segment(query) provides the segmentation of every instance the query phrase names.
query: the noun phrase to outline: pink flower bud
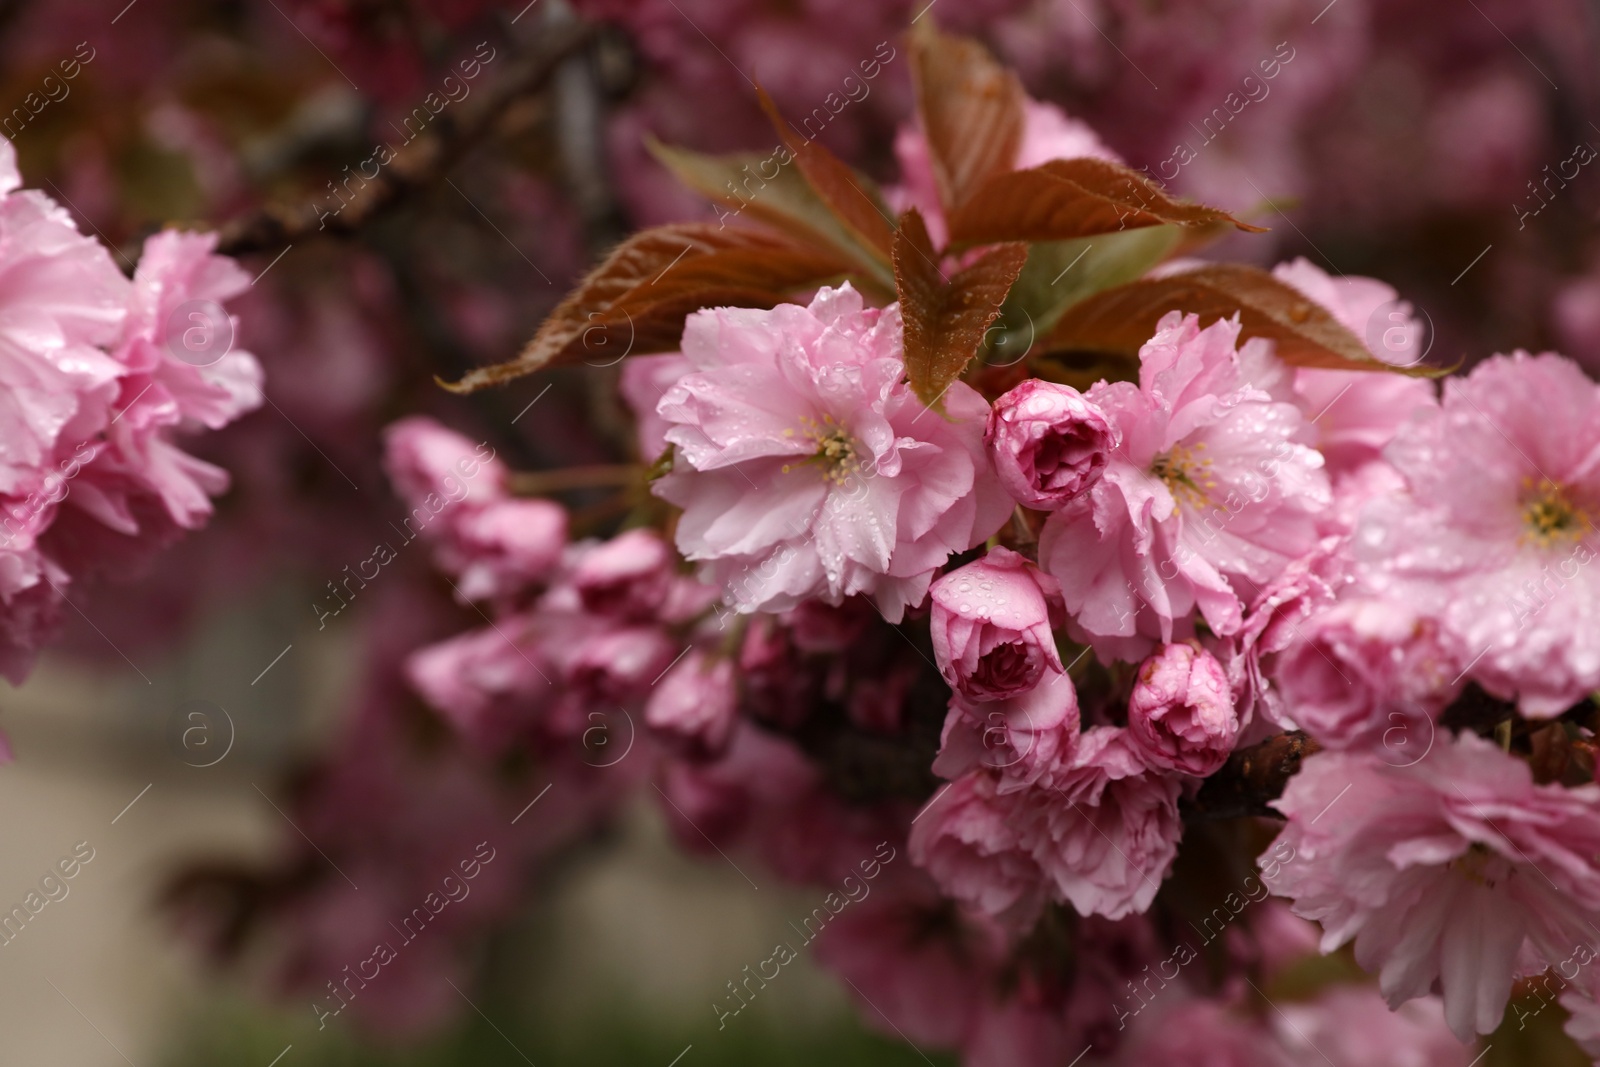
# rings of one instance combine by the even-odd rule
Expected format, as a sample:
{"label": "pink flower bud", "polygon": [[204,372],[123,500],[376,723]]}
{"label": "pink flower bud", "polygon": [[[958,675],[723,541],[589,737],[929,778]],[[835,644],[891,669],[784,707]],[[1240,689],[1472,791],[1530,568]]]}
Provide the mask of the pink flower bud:
{"label": "pink flower bud", "polygon": [[1053,671],[1032,690],[1011,699],[972,704],[957,693],[952,696],[942,736],[941,749],[931,768],[941,777],[952,780],[978,767],[999,771],[998,793],[1002,794],[1037,785],[1048,789],[1072,764],[1080,734],[1080,716],[1075,686],[1069,675]]}
{"label": "pink flower bud", "polygon": [[1145,763],[1153,768],[1201,776],[1213,773],[1225,763],[1241,729],[1225,670],[1211,654],[1187,644],[1177,643],[1166,645],[1141,665],[1128,707],[1128,731]]}
{"label": "pink flower bud", "polygon": [[933,647],[941,673],[952,688],[970,700],[981,701],[1011,697],[1033,688],[1048,670],[1063,671],[1051,628],[1062,616],[1059,584],[1020,555],[998,546],[982,558],[945,575],[931,585]]}
{"label": "pink flower bud", "polygon": [[454,535],[440,550],[440,564],[459,575],[459,594],[468,601],[508,596],[545,577],[559,561],[567,540],[567,515],[565,509],[550,501],[533,499],[500,500],[462,515],[455,524]]}
{"label": "pink flower bud", "polygon": [[697,650],[689,653],[653,687],[645,711],[645,723],[667,743],[685,756],[704,759],[720,756],[727,748],[736,720],[736,691],[733,662],[727,659],[711,659]]}
{"label": "pink flower bud", "polygon": [[653,617],[666,600],[674,573],[674,555],[658,534],[646,529],[633,529],[587,551],[574,566],[570,579],[585,609],[595,614],[640,620]]}
{"label": "pink flower bud", "polygon": [[466,501],[476,505],[487,504],[504,495],[507,473],[490,446],[473,442],[426,416],[412,416],[394,423],[385,430],[385,465],[398,494],[412,507],[425,506],[435,515],[447,504],[453,505]]}
{"label": "pink flower bud", "polygon": [[1074,388],[1030,378],[999,398],[990,413],[985,436],[998,477],[1010,493],[1027,507],[1056,510],[1091,486],[1101,477],[1111,452],[1120,444],[1120,434],[1103,412]]}

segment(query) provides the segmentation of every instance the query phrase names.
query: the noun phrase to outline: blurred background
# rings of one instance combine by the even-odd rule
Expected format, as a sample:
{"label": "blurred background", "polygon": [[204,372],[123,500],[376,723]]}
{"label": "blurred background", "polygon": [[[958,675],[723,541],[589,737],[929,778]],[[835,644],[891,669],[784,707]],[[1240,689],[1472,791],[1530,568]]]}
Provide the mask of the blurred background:
{"label": "blurred background", "polygon": [[[163,225],[216,229],[256,282],[231,308],[266,373],[266,406],[190,447],[234,477],[211,525],[139,568],[78,592],[66,635],[24,685],[0,695],[0,722],[17,756],[0,777],[0,902],[10,909],[75,847],[94,858],[0,953],[3,1062],[91,1065],[372,1064],[947,1062],[880,1033],[807,953],[735,1018],[718,1018],[731,986],[824,891],[783,884],[752,858],[721,856],[665,805],[626,715],[603,721],[584,759],[563,768],[491,764],[459,749],[396,675],[405,652],[481,621],[455,603],[421,547],[406,551],[330,618],[330,591],[406,514],[380,469],[382,427],[405,414],[428,412],[527,472],[632,460],[612,353],[465,398],[436,386],[475,365],[509,359],[593,259],[634,227],[707,214],[648,155],[647,137],[708,151],[769,151],[775,140],[753,99],[758,80],[793,121],[811,120],[829,148],[880,179],[894,177],[893,135],[912,105],[902,36],[914,18],[980,37],[1019,71],[1029,92],[1089,121],[1122,156],[1184,194],[1240,212],[1272,233],[1228,239],[1215,254],[1265,264],[1302,254],[1328,271],[1381,277],[1424,313],[1441,364],[1517,347],[1559,349],[1600,372],[1600,245],[1596,241],[1600,10],[1581,0],[878,0],[132,0],[0,0],[0,128],[18,152],[25,184],[51,194],[120,254]],[[460,862],[492,853],[471,893],[346,1005],[329,988],[372,953],[367,927],[418,906]],[[603,531],[619,517],[603,493],[560,489],[579,530]]]}

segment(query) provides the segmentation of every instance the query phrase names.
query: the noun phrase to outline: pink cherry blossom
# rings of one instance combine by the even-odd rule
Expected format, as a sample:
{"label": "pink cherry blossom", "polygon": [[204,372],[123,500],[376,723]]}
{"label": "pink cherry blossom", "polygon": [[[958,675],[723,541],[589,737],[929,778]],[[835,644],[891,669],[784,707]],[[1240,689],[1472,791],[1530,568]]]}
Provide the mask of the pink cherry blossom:
{"label": "pink cherry blossom", "polygon": [[725,659],[711,659],[699,651],[692,651],[652,684],[645,710],[645,722],[663,739],[686,755],[702,758],[718,756],[726,749],[736,722],[736,685],[733,663]]}
{"label": "pink cherry blossom", "polygon": [[944,415],[931,415],[906,385],[898,310],[868,309],[849,285],[821,291],[808,307],[781,305],[769,311],[726,308],[696,312],[686,323],[682,349],[696,369],[669,388],[657,407],[676,451],[673,470],[654,484],[654,492],[682,508],[676,543],[687,559],[702,562],[702,576],[742,612],[786,610],[811,597],[838,604],[848,595],[869,595],[891,622],[923,600],[935,571],[951,555],[979,543],[1002,524],[1012,504],[994,485],[981,439],[988,406],[972,388],[955,381],[943,397]]}
{"label": "pink cherry blossom", "polygon": [[1013,919],[1024,925],[1036,915],[1045,898],[1043,875],[1017,825],[1021,794],[1005,796],[998,793],[999,777],[981,769],[965,774],[940,791],[920,813],[912,827],[907,846],[911,860],[931,875],[943,893],[988,915]]}
{"label": "pink cherry blossom", "polygon": [[991,915],[1024,922],[1035,914],[1046,896],[1072,905],[1081,914],[1119,919],[1148,908],[1175,856],[1181,826],[1176,805],[1180,788],[1177,777],[1149,774],[1123,728],[1095,727],[1082,734],[1070,765],[1034,787],[1002,792],[1003,776],[991,770],[972,770],[941,791],[919,815],[907,845],[914,861],[929,872],[945,892]]}
{"label": "pink cherry blossom", "polygon": [[981,559],[941,576],[931,587],[931,631],[935,658],[946,681],[967,700],[994,700],[1018,695],[1035,686],[1047,671],[1063,671],[1052,628],[1062,621],[1060,591],[1056,581],[1018,553],[996,546]]}
{"label": "pink cherry blossom", "polygon": [[1572,984],[1559,998],[1559,1003],[1569,1014],[1564,1030],[1589,1057],[1600,1061],[1600,981],[1596,980],[1593,969],[1597,954],[1592,944],[1581,947],[1583,953],[1558,962],[1557,969],[1563,980],[1578,975],[1567,975],[1566,970],[1573,962],[1590,969],[1577,983]]}
{"label": "pink cherry blossom", "polygon": [[1000,397],[991,411],[985,436],[997,474],[1013,496],[1026,507],[1056,509],[1087,490],[1102,475],[1110,454],[1120,445],[1120,436],[1106,416],[1072,387],[1030,378]]}
{"label": "pink cherry blossom", "polygon": [[409,506],[419,507],[432,498],[437,502],[466,503],[482,506],[505,497],[509,472],[489,444],[479,444],[425,416],[408,416],[385,429],[385,465],[397,492]]}
{"label": "pink cherry blossom", "polygon": [[249,278],[233,261],[213,254],[215,235],[160,232],[147,240],[132,283],[122,276],[103,244],[79,233],[70,213],[40,192],[23,189],[10,142],[0,145],[0,387],[0,602],[0,669],[15,682],[25,677],[38,650],[60,625],[65,586],[84,574],[125,571],[187,530],[201,527],[212,515],[211,497],[227,489],[227,472],[180,449],[178,435],[227,424],[261,403],[261,369],[251,354],[217,342],[218,351],[197,366],[177,357],[168,337],[173,314],[189,300],[211,301],[206,328],[232,332],[238,321],[217,322],[216,304],[244,292]]}
{"label": "pink cherry blossom", "polygon": [[1433,996],[1418,998],[1391,1010],[1370,986],[1333,986],[1322,991],[1314,1000],[1284,1004],[1267,1017],[1268,1026],[1287,1055],[1285,1063],[1300,1064],[1322,1061],[1323,1056],[1335,1064],[1359,1064],[1371,1067],[1471,1067],[1477,1052],[1456,1040],[1445,1023],[1441,1001]]}
{"label": "pink cherry blossom", "polygon": [[1050,671],[1036,686],[1011,698],[973,703],[959,693],[953,694],[943,730],[940,753],[933,763],[933,771],[946,779],[955,779],[975,768],[984,767],[1000,772],[996,790],[1002,794],[1041,784],[1047,787],[1062,777],[1071,768],[1079,739],[1080,723],[1076,690],[1071,678],[1061,671]]}
{"label": "pink cherry blossom", "polygon": [[1227,675],[1214,656],[1187,643],[1168,644],[1141,665],[1128,706],[1128,734],[1143,758],[1152,768],[1200,776],[1214,772],[1226,762],[1239,733],[1240,725]]}
{"label": "pink cherry blossom", "polygon": [[1438,989],[1450,1027],[1462,1041],[1497,1028],[1526,952],[1542,960],[1534,970],[1566,958],[1575,943],[1589,943],[1600,904],[1600,786],[1535,785],[1528,765],[1473,734],[1438,738],[1425,759],[1399,768],[1370,753],[1321,753],[1308,760],[1276,805],[1290,820],[1278,840],[1293,849],[1294,857],[1262,875],[1273,892],[1292,898],[1296,914],[1322,923],[1324,952],[1354,940],[1357,962],[1380,976],[1380,986],[1392,1007]]}
{"label": "pink cherry blossom", "polygon": [[1354,596],[1314,616],[1278,656],[1270,673],[1288,715],[1327,748],[1385,748],[1390,762],[1419,757],[1434,735],[1434,716],[1457,694],[1464,661],[1435,621],[1389,599]]}
{"label": "pink cherry blossom", "polygon": [[1403,476],[1409,493],[1376,498],[1367,504],[1353,544],[1366,580],[1380,594],[1403,601],[1440,620],[1448,637],[1459,643],[1470,677],[1496,695],[1517,701],[1525,715],[1556,715],[1600,686],[1600,570],[1591,565],[1600,546],[1594,517],[1600,514],[1600,390],[1571,361],[1553,354],[1518,353],[1486,360],[1465,377],[1448,380],[1440,408],[1422,412],[1399,432],[1384,454]]}
{"label": "pink cherry blossom", "polygon": [[1125,729],[1100,726],[1083,733],[1071,769],[1026,814],[1025,835],[1057,898],[1071,904],[1081,915],[1099,915],[1116,920],[1148,909],[1175,856],[1182,827],[1177,808],[1180,785],[1176,777],[1149,773]]}
{"label": "pink cherry blossom", "polygon": [[[1338,477],[1379,459],[1383,449],[1415,410],[1436,406],[1435,388],[1428,379],[1381,372],[1301,368],[1294,373],[1295,396],[1309,419],[1315,442],[1326,459],[1330,475]],[[1399,300],[1395,289],[1379,280],[1357,276],[1332,277],[1303,257],[1274,267],[1273,275],[1324,307],[1343,325],[1365,342],[1376,358],[1401,368],[1419,364],[1431,339],[1431,329],[1413,315],[1410,304]]]}
{"label": "pink cherry blossom", "polygon": [[1282,373],[1264,341],[1252,340],[1238,348],[1239,323],[1223,319],[1202,330],[1196,316],[1164,316],[1154,337],[1141,350],[1140,383],[1100,383],[1087,395],[1117,427],[1123,442],[1092,489],[1050,516],[1040,540],[1040,563],[1061,582],[1071,621],[1068,631],[1083,635],[1102,657],[1139,659],[1157,644],[1193,636],[1197,615],[1218,635],[1231,635],[1241,627],[1243,602],[1318,541],[1318,519],[1331,500],[1320,454],[1302,442],[1306,423],[1298,407],[1272,398]]}
{"label": "pink cherry blossom", "polygon": [[673,354],[631,356],[622,363],[619,391],[636,418],[640,459],[649,464],[659,458],[667,449],[666,433],[671,424],[657,413],[657,406],[668,389],[694,368],[692,363],[681,355]]}
{"label": "pink cherry blossom", "polygon": [[596,614],[643,621],[661,612],[673,582],[675,563],[670,547],[652,530],[634,529],[586,549],[572,562],[568,579],[585,610]]}
{"label": "pink cherry blossom", "polygon": [[473,444],[470,439],[424,416],[410,416],[385,429],[385,464],[396,491],[411,509],[402,524],[409,535],[423,537],[435,546],[435,562],[454,579],[454,593],[464,602],[513,599],[548,578],[562,560],[567,544],[567,514],[561,506],[547,500],[513,499],[508,496],[509,473],[488,443]]}
{"label": "pink cherry blossom", "polygon": [[567,542],[568,519],[566,510],[551,501],[531,499],[505,499],[476,508],[462,508],[456,513],[436,556],[442,569],[460,576],[457,587],[460,597],[471,602],[513,596],[546,578],[560,561]]}

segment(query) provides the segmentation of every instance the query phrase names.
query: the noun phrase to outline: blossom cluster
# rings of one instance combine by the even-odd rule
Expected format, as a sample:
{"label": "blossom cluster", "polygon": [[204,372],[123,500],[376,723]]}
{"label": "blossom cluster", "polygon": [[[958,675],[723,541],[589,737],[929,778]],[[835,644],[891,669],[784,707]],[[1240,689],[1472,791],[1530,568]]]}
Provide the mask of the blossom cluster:
{"label": "blossom cluster", "polygon": [[[1517,984],[1565,965],[1557,994],[1590,1048],[1600,982],[1585,967],[1600,920],[1600,787],[1592,783],[1593,692],[1600,688],[1596,511],[1600,506],[1600,388],[1557,353],[1493,355],[1443,384],[1402,373],[1421,353],[1374,344],[1362,364],[1302,360],[1240,315],[1205,316],[1176,307],[1155,320],[1126,373],[1083,383],[978,367],[925,401],[913,384],[907,307],[844,282],[769,308],[709,306],[687,315],[678,352],[628,358],[619,389],[636,417],[643,495],[623,533],[572,541],[556,504],[514,498],[497,466],[428,532],[458,597],[490,610],[491,625],[418,650],[405,668],[416,693],[486,750],[582,750],[592,718],[615,712],[637,721],[667,819],[687,848],[753,853],[788,878],[828,885],[885,836],[904,841],[912,866],[892,872],[871,900],[830,924],[816,951],[900,1034],[963,1051],[968,1064],[1065,1063],[1087,1045],[1105,1062],[1285,1063],[1323,1045],[1374,1062],[1466,1063],[1468,1041],[1497,1029]],[[1252,895],[1230,894],[1207,967],[1173,927],[1176,916],[1208,907],[1178,857],[1286,745],[1301,769],[1230,813],[1282,821]],[[1356,341],[1382,313],[1421,336],[1397,292],[1377,279],[1333,276],[1301,258],[1277,266],[1268,281]],[[1268,1018],[1249,991],[1318,946],[1318,939],[1326,953],[1348,944],[1396,1015],[1360,986],[1327,988]],[[390,431],[389,465],[402,498],[417,508],[473,445],[450,430],[413,418]],[[1085,125],[1030,101],[1015,170],[1065,158],[1118,162]],[[928,146],[914,125],[895,144],[907,174],[889,198],[946,232]]]}
{"label": "blossom cluster", "polygon": [[70,584],[94,572],[122,571],[210,518],[213,498],[228,488],[227,472],[182,450],[182,435],[224,426],[262,404],[262,372],[253,355],[231,346],[236,322],[220,305],[248,288],[249,278],[232,260],[214,254],[215,235],[164,230],[148,238],[131,280],[123,275],[105,244],[81,233],[68,211],[42,192],[23,188],[12,145],[0,146],[0,376],[6,393],[0,407],[0,672],[18,684],[65,619]]}
{"label": "blossom cluster", "polygon": [[[406,516],[318,601],[318,628],[359,600],[383,615],[448,617],[452,600],[466,630],[392,626],[348,733],[295,806],[296,817],[367,894],[354,903],[331,871],[309,861],[271,886],[275,983],[382,1027],[427,1025],[455,1005],[430,976],[464,976],[472,948],[528,894],[533,866],[586,835],[639,788],[684,849],[832,889],[893,847],[871,896],[823,906],[803,947],[852,985],[868,1023],[973,1064],[1469,1064],[1473,1040],[1558,1001],[1571,1037],[1600,1059],[1600,787],[1593,783],[1600,640],[1595,518],[1600,508],[1600,387],[1560,354],[1473,351],[1471,370],[1438,381],[1414,373],[1429,332],[1392,286],[1292,258],[1254,280],[1278,305],[1164,306],[1123,354],[1078,374],[1073,344],[997,361],[987,332],[954,376],[927,391],[926,311],[897,286],[899,246],[865,272],[830,268],[772,299],[747,248],[731,296],[673,310],[675,343],[627,355],[617,387],[635,428],[629,481],[614,499],[540,500],[490,443],[425,414],[402,417],[382,435],[383,467]],[[20,400],[1,413],[0,667],[17,676],[59,619],[72,581],[204,523],[226,475],[177,448],[181,431],[220,427],[260,403],[260,368],[237,349],[202,367],[178,354],[171,325],[181,306],[239,295],[247,279],[198,234],[151,237],[132,281],[44,195],[22,190],[8,161],[0,170],[0,369]],[[1351,58],[1322,63],[1257,29],[1229,46],[1263,74],[1230,141],[1169,148],[1179,118],[1100,99],[1101,130],[1031,99],[999,176],[1049,167],[1101,197],[1107,244],[1185,225],[1152,187],[1118,200],[1132,161],[1178,158],[1177,187],[1252,204],[1240,158],[1299,188],[1334,182],[1270,132],[1307,115]],[[789,22],[751,0],[716,11],[593,2],[578,6],[632,20],[645,57],[659,66],[647,105],[738,69],[720,58],[699,70],[677,35],[741,41],[736,57],[787,54]],[[957,239],[977,213],[951,199],[952,172],[926,122],[878,139],[901,168],[881,204],[924,225],[935,275],[951,285],[1011,238]],[[790,61],[778,98],[827,101],[829,140],[848,144],[908,101],[879,73],[913,58],[863,11],[827,51],[879,91],[870,104]],[[392,919],[428,896],[459,855],[442,842],[500,841],[506,824],[525,836],[401,952],[375,953]],[[1182,48],[1184,15],[1102,20],[1138,58],[1172,53],[1239,118],[1238,71]],[[1093,53],[1051,6],[997,0],[968,7],[1043,82],[1045,41]],[[1075,297],[1194,275],[1200,231],[1112,281],[1089,249]],[[718,210],[718,234],[754,231],[793,189],[760,185]],[[683,204],[621,165],[621,193],[645,216],[671,216]],[[399,556],[432,559],[436,601],[375,576]],[[420,756],[404,718],[420,701],[460,744]],[[377,332],[329,306],[330,358],[346,358]],[[724,93],[661,113],[741,132]],[[638,155],[638,115],[623,111],[610,132],[620,159]],[[325,420],[340,425],[339,390],[293,383]],[[467,294],[459,317],[487,336],[505,314]],[[651,285],[705,268],[693,258],[656,264]],[[1342,4],[1320,28],[1338,43],[1357,35]],[[1069,237],[1034,241],[1025,271],[1038,271]],[[1353,962],[1334,981],[1305,961],[1319,951]],[[1460,107],[1494,109],[1518,91],[1492,86]],[[1008,307],[1074,270],[1065,257]],[[532,766],[551,795],[506,789]],[[364,48],[330,13],[315,32]],[[725,1022],[735,1002],[716,989],[708,1022]],[[571,412],[550,416],[548,439],[577,423]],[[873,235],[837,226],[852,251]]]}

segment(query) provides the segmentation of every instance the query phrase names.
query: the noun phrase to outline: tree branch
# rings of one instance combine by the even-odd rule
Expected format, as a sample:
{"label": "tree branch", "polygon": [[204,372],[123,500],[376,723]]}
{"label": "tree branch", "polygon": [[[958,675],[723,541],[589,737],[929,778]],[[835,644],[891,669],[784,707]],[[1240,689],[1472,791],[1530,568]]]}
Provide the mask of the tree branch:
{"label": "tree branch", "polygon": [[224,225],[217,251],[232,256],[276,249],[318,236],[349,236],[402,201],[407,193],[435,185],[469,150],[486,137],[498,120],[516,100],[543,87],[564,60],[590,44],[600,31],[595,24],[582,23],[552,28],[530,54],[515,60],[505,77],[463,101],[458,110],[441,112],[425,134],[396,151],[393,159],[362,186],[336,214],[318,208],[317,202],[298,204],[275,203]]}
{"label": "tree branch", "polygon": [[1251,816],[1282,817],[1267,804],[1281,795],[1288,781],[1298,771],[1303,759],[1321,749],[1316,741],[1303,732],[1298,731],[1277,735],[1251,747],[1234,752],[1224,767],[1206,780],[1197,794],[1186,806],[1189,816],[1202,819],[1221,819]]}

